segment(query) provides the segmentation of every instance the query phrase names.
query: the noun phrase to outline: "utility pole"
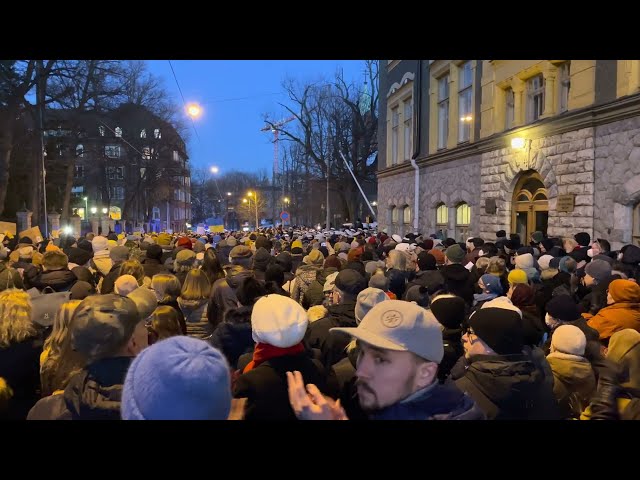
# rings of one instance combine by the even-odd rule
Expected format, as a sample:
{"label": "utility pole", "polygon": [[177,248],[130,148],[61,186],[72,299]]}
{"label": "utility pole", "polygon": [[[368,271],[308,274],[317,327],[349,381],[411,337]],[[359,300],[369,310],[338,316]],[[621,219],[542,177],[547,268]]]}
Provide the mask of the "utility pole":
{"label": "utility pole", "polygon": [[[38,135],[39,155],[38,162],[40,166],[35,168],[37,172],[42,175],[42,186],[43,208],[42,214],[44,227],[44,238],[48,238],[47,202],[46,195],[46,180],[45,157],[43,136],[44,132],[43,124],[44,124],[45,93],[46,79],[42,76],[43,60],[37,60],[36,63],[36,100],[38,115]],[[38,174],[36,182],[40,183],[40,178]]]}
{"label": "utility pole", "polygon": [[329,206],[330,194],[330,160],[331,159],[327,158],[327,171],[326,194],[326,227],[327,231],[330,227],[330,210]]}

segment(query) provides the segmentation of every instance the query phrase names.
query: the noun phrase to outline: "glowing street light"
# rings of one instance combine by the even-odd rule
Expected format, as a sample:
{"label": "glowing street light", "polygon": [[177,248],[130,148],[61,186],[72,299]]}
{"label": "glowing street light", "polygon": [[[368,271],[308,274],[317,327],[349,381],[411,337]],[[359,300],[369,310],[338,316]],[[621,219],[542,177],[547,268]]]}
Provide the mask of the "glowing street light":
{"label": "glowing street light", "polygon": [[105,214],[107,214],[108,210],[106,207],[102,209],[102,213]]}
{"label": "glowing street light", "polygon": [[97,209],[96,207],[92,207],[91,209],[91,213],[93,214],[97,213]]}
{"label": "glowing street light", "polygon": [[227,192],[227,196],[231,196],[233,194],[231,192]]}
{"label": "glowing street light", "polygon": [[211,173],[214,174],[220,173],[219,172],[219,168],[216,166],[212,166],[210,169]]}
{"label": "glowing street light", "polygon": [[194,119],[199,117],[202,113],[202,108],[199,104],[195,103],[191,102],[193,103],[188,104],[186,109],[189,116]]}

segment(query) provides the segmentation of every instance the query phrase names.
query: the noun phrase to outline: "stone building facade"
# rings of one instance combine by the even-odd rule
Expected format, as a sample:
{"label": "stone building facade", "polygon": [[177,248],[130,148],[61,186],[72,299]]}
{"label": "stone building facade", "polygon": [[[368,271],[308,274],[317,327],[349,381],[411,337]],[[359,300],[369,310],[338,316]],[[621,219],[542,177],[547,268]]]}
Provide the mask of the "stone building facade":
{"label": "stone building facade", "polygon": [[[473,235],[494,240],[497,229],[520,234],[524,241],[535,230],[543,230],[550,236],[570,236],[584,230],[595,238],[607,238],[615,248],[640,239],[640,60],[464,61],[382,61],[380,66],[380,115],[378,193],[378,219],[380,226],[400,235],[414,230],[430,234],[439,231],[459,241]],[[415,194],[416,171],[418,176],[418,198]]]}

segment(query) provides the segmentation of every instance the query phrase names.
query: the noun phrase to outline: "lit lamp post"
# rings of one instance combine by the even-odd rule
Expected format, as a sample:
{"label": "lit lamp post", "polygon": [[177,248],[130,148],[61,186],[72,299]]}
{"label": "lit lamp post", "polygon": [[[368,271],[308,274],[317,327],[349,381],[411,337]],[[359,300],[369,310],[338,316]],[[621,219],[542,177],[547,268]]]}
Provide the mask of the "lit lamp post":
{"label": "lit lamp post", "polygon": [[84,196],[83,199],[85,203],[84,215],[83,216],[85,221],[88,220],[88,201],[88,197]]}
{"label": "lit lamp post", "polygon": [[[258,225],[259,227],[258,220],[258,201],[257,192],[252,192],[250,191],[247,193],[248,197],[252,198],[253,197],[255,208],[255,228],[257,231]],[[252,202],[249,202],[249,206],[250,204]]]}
{"label": "lit lamp post", "polygon": [[[290,200],[288,197],[284,197],[283,201],[284,203],[285,208],[284,208],[288,213]],[[283,220],[283,226],[287,223],[285,222],[287,221]],[[291,222],[290,217],[290,212],[289,215],[289,223]]]}

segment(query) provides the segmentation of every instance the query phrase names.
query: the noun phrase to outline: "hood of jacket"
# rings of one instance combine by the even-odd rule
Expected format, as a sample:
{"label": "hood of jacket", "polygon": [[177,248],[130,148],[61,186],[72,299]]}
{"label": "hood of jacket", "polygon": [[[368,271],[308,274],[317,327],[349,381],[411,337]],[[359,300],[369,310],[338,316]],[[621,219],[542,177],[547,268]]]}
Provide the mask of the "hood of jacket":
{"label": "hood of jacket", "polygon": [[104,359],[94,362],[72,378],[64,392],[65,403],[71,414],[73,419],[92,420],[119,420],[122,390],[126,374],[133,357],[116,357]]}
{"label": "hood of jacket", "polygon": [[49,285],[55,292],[67,290],[78,280],[74,273],[67,269],[57,270],[41,272],[31,282],[32,285],[41,290]]}
{"label": "hood of jacket", "polygon": [[414,393],[405,399],[397,403],[372,414],[372,418],[378,420],[483,420],[485,416],[472,399],[461,391],[453,384],[440,384],[436,383]]}
{"label": "hood of jacket", "polygon": [[553,372],[554,376],[561,380],[564,385],[576,387],[579,385],[583,385],[587,382],[592,382],[595,389],[595,376],[590,363],[586,358],[579,356],[555,351],[546,356]]}
{"label": "hood of jacket", "polygon": [[192,300],[188,300],[178,297],[177,302],[180,308],[185,315],[185,316],[189,316],[192,312],[199,309],[204,306],[208,304],[209,300],[208,298]]}
{"label": "hood of jacket", "polygon": [[460,264],[451,264],[443,267],[441,271],[444,278],[448,280],[452,280],[456,282],[465,282],[468,280],[470,273],[465,267]]}
{"label": "hood of jacket", "polygon": [[226,277],[227,282],[229,286],[235,290],[239,287],[240,283],[246,278],[253,276],[253,270],[247,269],[240,265],[232,265],[228,267],[225,267]]}
{"label": "hood of jacket", "polygon": [[326,278],[333,273],[338,272],[337,268],[333,267],[328,267],[318,271],[316,276],[316,280],[323,286],[326,281]]}

